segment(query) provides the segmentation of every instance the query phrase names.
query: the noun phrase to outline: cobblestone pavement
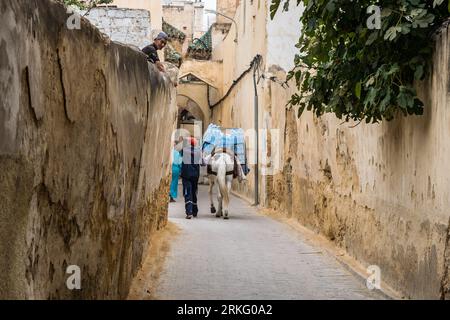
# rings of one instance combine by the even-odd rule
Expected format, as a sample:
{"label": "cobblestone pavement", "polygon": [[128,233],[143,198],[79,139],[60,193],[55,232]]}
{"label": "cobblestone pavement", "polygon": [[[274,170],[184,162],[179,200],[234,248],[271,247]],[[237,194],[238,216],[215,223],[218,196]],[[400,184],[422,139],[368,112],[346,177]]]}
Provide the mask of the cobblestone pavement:
{"label": "cobblestone pavement", "polygon": [[189,220],[185,219],[182,193],[180,192],[176,203],[171,203],[169,209],[169,219],[181,229],[180,235],[173,242],[158,283],[156,293],[157,299],[275,299],[382,299],[380,295],[366,288],[363,281],[348,271],[332,257],[318,247],[314,247],[306,243],[301,234],[284,224],[262,215],[257,214],[255,209],[239,198],[232,197],[230,207],[230,220],[219,219],[209,213],[209,203],[206,186],[199,186],[199,217]]}

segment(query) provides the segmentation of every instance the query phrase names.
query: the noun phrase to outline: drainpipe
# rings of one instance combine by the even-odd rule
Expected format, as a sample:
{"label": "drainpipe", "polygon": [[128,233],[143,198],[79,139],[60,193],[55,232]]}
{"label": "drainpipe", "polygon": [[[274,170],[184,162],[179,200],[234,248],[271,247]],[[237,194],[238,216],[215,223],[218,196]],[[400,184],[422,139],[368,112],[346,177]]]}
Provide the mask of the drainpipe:
{"label": "drainpipe", "polygon": [[254,193],[255,201],[254,205],[256,206],[259,205],[259,128],[258,117],[259,113],[258,98],[258,91],[257,86],[256,73],[259,63],[255,63],[253,72],[254,92],[254,114],[255,144],[255,148],[256,152],[255,157],[255,170],[254,177],[255,191]]}

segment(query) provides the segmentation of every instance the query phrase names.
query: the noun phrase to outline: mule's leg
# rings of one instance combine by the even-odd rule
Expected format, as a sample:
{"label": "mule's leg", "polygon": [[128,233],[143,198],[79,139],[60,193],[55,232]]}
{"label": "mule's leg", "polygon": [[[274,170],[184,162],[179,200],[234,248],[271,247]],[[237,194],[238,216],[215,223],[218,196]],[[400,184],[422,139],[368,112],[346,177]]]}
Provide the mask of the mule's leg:
{"label": "mule's leg", "polygon": [[240,183],[244,181],[247,182],[247,177],[245,175],[239,159],[236,155],[234,159],[235,161],[235,165],[237,166],[238,174],[238,182]]}
{"label": "mule's leg", "polygon": [[217,192],[218,205],[218,209],[216,213],[216,217],[221,217],[223,213],[222,214],[223,199],[219,186]]}
{"label": "mule's leg", "polygon": [[214,181],[214,177],[209,177],[209,188],[210,206],[210,211],[212,214],[216,213],[216,209],[214,205],[213,198],[213,193]]}
{"label": "mule's leg", "polygon": [[227,196],[224,197],[224,219],[229,219],[229,215],[228,217],[229,211],[229,204],[230,200],[231,190],[232,177],[230,175],[226,180],[226,188]]}

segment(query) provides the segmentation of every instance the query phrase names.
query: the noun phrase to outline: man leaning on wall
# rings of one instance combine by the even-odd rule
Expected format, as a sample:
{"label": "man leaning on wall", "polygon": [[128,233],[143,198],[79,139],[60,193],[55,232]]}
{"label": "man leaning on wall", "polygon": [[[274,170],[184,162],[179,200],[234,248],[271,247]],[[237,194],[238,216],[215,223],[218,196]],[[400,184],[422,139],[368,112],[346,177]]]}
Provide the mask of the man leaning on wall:
{"label": "man leaning on wall", "polygon": [[156,37],[153,42],[153,43],[149,45],[142,49],[142,50],[147,56],[148,61],[156,65],[156,66],[160,72],[165,72],[165,68],[161,61],[160,60],[157,51],[160,50],[164,49],[167,43],[168,39],[168,35],[164,32],[160,32]]}

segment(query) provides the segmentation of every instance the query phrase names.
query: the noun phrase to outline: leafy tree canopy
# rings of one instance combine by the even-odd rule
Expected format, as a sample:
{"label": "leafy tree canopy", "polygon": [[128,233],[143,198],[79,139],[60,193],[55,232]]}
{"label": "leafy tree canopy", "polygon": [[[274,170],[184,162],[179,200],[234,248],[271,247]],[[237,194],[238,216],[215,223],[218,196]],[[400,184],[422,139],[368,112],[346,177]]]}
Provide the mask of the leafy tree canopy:
{"label": "leafy tree canopy", "polygon": [[[412,83],[416,80],[422,80],[429,74],[433,48],[432,35],[450,15],[450,0],[385,0],[381,1],[365,0],[292,0],[305,8],[300,20],[302,24],[301,33],[297,46],[299,52],[295,57],[295,67],[288,75],[288,79],[295,79],[299,92],[291,97],[290,104],[298,107],[299,117],[305,109],[314,111],[318,117],[326,113],[335,113],[339,119],[365,121],[369,123],[376,123],[384,119],[391,120],[398,114],[409,115],[422,115],[424,106],[417,96]],[[281,6],[285,12],[289,7],[289,0],[272,0],[270,8],[272,19]]]}

